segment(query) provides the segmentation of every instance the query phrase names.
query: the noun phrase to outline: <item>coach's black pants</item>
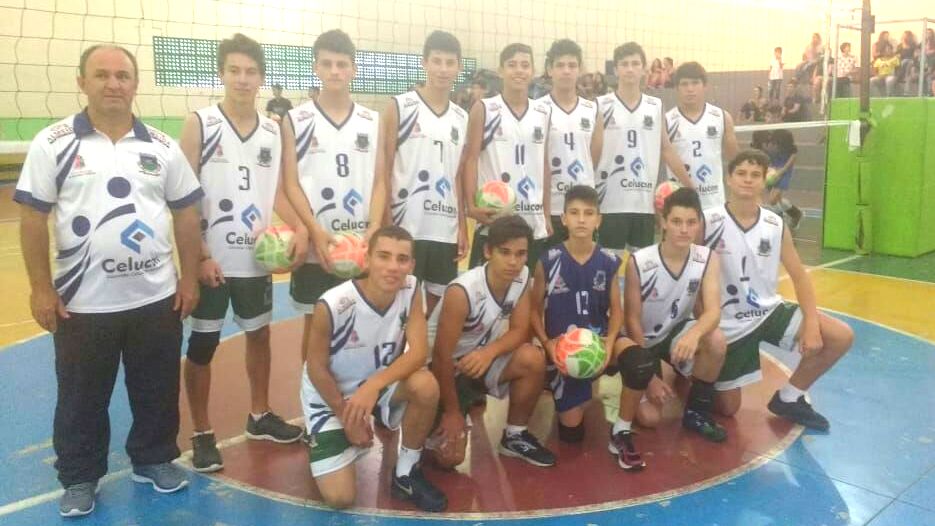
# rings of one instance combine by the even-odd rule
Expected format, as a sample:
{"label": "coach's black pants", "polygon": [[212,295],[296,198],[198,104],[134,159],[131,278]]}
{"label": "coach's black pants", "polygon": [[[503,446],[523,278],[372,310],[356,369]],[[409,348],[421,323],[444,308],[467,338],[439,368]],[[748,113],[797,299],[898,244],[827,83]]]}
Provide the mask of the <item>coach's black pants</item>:
{"label": "coach's black pants", "polygon": [[162,463],[176,459],[180,453],[176,443],[179,426],[180,351],[182,328],[178,313],[172,310],[174,297],[170,297],[138,308],[120,312],[95,314],[70,313],[70,319],[60,319],[54,336],[58,393],[54,422],[53,445],[58,458],[55,464],[60,482],[66,487],[77,483],[97,480],[106,473],[110,430],[108,409],[121,357],[123,361],[133,423],[126,442],[126,451],[134,465]]}

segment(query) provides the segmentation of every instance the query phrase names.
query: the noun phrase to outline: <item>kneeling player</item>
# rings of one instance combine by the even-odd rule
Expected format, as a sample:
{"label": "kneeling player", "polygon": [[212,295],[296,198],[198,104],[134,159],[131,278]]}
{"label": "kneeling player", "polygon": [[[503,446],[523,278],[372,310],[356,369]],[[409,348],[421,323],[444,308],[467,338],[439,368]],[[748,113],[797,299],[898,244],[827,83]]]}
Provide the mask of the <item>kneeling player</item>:
{"label": "kneeling player", "polygon": [[[702,211],[698,194],[692,189],[682,188],[666,199],[662,214],[663,242],[637,251],[628,263],[625,282],[625,308],[627,333],[640,345],[626,350],[618,363],[625,381],[620,412],[621,418],[615,425],[614,432],[623,434],[620,441],[631,446],[630,428],[643,394],[653,376],[660,369],[660,359],[667,360],[682,376],[692,375],[692,380],[682,422],[685,428],[697,432],[709,441],[720,442],[726,439],[726,431],[711,418],[714,395],[714,384],[723,363],[726,344],[718,328],[720,318],[718,272],[718,258],[706,247],[693,244],[701,227]],[[692,315],[700,294],[701,298],[700,314],[696,320]],[[634,447],[626,456],[640,457]],[[621,451],[621,467],[625,456]]]}
{"label": "kneeling player", "polygon": [[[799,350],[800,360],[788,383],[775,393],[768,405],[771,412],[807,427],[825,431],[830,428],[827,419],[814,410],[804,396],[808,388],[849,350],[853,341],[853,332],[844,322],[818,312],[814,290],[796,251],[791,235],[780,216],[760,206],[759,201],[765,187],[769,158],[759,150],[746,150],[730,162],[726,181],[729,191],[728,204],[705,210],[704,242],[721,256],[722,310],[720,327],[728,341],[727,357],[716,386],[718,393],[716,404],[718,412],[732,416],[741,406],[741,388],[761,379],[759,347],[762,341],[789,351]],[[786,270],[793,284],[798,304],[784,302],[777,290],[780,262]]]}
{"label": "kneeling player", "polygon": [[[593,237],[601,222],[598,193],[595,189],[582,185],[572,187],[565,195],[562,223],[568,231],[569,238],[543,255],[537,265],[534,281],[533,300],[535,308],[532,325],[537,337],[543,344],[554,364],[554,349],[559,337],[574,327],[587,328],[605,338],[605,347],[615,358],[633,342],[618,336],[624,320],[620,297],[619,270],[622,261],[614,252],[603,248],[593,241]],[[592,397],[592,379],[579,379],[562,375],[553,365],[548,368],[549,388],[553,393],[558,420],[559,438],[566,442],[580,442],[584,435],[584,406]]]}
{"label": "kneeling player", "polygon": [[530,306],[526,260],[532,239],[532,230],[520,216],[508,216],[494,221],[489,228],[484,253],[487,263],[462,274],[448,285],[440,307],[433,312],[430,322],[435,334],[431,368],[440,386],[441,416],[434,438],[438,445],[436,458],[443,467],[453,467],[463,462],[466,444],[465,415],[472,391],[486,393],[499,398],[509,397],[510,402],[506,427],[499,446],[499,454],[523,459],[533,465],[545,467],[555,465],[555,457],[527,429],[527,423],[543,388],[545,359],[541,351],[529,343],[529,326]]}
{"label": "kneeling player", "polygon": [[403,228],[388,226],[377,230],[370,239],[367,257],[368,274],[364,278],[348,281],[324,293],[315,308],[306,350],[307,363],[302,380],[301,396],[310,442],[311,473],[326,503],[337,508],[353,506],[356,492],[355,460],[366,452],[374,440],[370,420],[371,414],[390,429],[402,428],[398,459],[392,479],[392,496],[408,500],[425,511],[443,511],[447,505],[447,498],[423,476],[419,464],[422,448],[436,410],[438,399],[438,384],[430,373],[422,368],[427,357],[425,317],[416,279],[409,274],[413,267],[413,239]]}

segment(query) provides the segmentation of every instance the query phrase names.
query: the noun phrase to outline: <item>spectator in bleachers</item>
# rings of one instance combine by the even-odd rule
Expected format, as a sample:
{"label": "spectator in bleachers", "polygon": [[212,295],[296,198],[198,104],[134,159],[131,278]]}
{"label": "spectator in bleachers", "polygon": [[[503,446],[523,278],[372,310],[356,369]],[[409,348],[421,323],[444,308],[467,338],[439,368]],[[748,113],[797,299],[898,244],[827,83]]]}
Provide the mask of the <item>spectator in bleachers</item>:
{"label": "spectator in bleachers", "polygon": [[899,57],[895,55],[892,45],[886,42],[881,48],[880,55],[873,63],[873,69],[874,75],[870,80],[871,91],[875,89],[878,95],[885,96],[894,96],[897,80],[897,74],[900,63]]}
{"label": "spectator in bleachers", "polygon": [[871,51],[871,60],[874,61],[881,55],[884,45],[888,45],[892,46],[892,43],[890,39],[890,35],[889,31],[882,31],[878,36],[877,41],[873,45]]}
{"label": "spectator in bleachers", "polygon": [[935,95],[935,29],[928,28],[925,37],[925,69],[927,77],[928,95]]}
{"label": "spectator in bleachers", "polygon": [[674,60],[670,57],[664,57],[663,61],[664,81],[664,88],[673,88],[674,86],[673,80],[674,70],[675,72]]}
{"label": "spectator in bleachers", "polygon": [[796,80],[799,85],[807,83],[812,78],[816,68],[822,57],[822,41],[820,33],[813,33],[811,41],[802,53],[802,62],[796,66]]}
{"label": "spectator in bleachers", "polygon": [[764,122],[767,108],[767,101],[763,94],[763,88],[760,86],[756,86],[753,91],[752,97],[745,102],[740,111],[740,119],[741,123]]}
{"label": "spectator in bleachers", "polygon": [[320,88],[316,86],[309,86],[307,93],[307,99],[303,102],[317,101],[320,93]]}
{"label": "spectator in bleachers", "polygon": [[766,123],[777,123],[782,122],[783,106],[777,102],[773,102],[768,106],[766,114]]}
{"label": "spectator in bleachers", "polygon": [[782,59],[782,48],[777,46],[774,50],[774,56],[770,65],[768,78],[769,82],[769,91],[768,95],[769,101],[779,101],[781,96],[781,86],[784,76],[783,72],[784,66]]}
{"label": "spectator in bleachers", "polygon": [[274,97],[267,102],[266,109],[267,117],[279,122],[286,113],[293,108],[291,101],[282,96],[283,88],[280,84],[277,84],[272,87]]}
{"label": "spectator in bleachers", "polygon": [[794,79],[790,79],[787,85],[787,95],[783,103],[782,118],[782,122],[802,122],[807,120],[807,102],[805,98],[798,93],[798,82]]}
{"label": "spectator in bleachers", "polygon": [[595,100],[594,91],[594,75],[591,73],[586,73],[579,76],[577,88],[579,96],[588,100]]}
{"label": "spectator in bleachers", "polygon": [[851,43],[845,42],[840,45],[840,54],[835,65],[836,87],[837,92],[834,96],[840,98],[847,97],[851,97],[851,86],[852,80],[856,82],[857,66],[857,58],[851,54]]}
{"label": "spectator in bleachers", "polygon": [[593,78],[593,82],[594,98],[598,97],[607,93],[608,91],[607,86],[606,79],[604,74],[599,72],[595,72]]}
{"label": "spectator in bleachers", "polygon": [[653,60],[646,83],[647,88],[656,89],[660,89],[664,87],[665,83],[665,74],[661,60],[657,58]]}
{"label": "spectator in bleachers", "polygon": [[910,81],[910,71],[913,65],[918,65],[920,47],[914,34],[912,31],[904,31],[899,44],[896,49],[896,53],[900,61],[900,65],[897,74],[898,82],[905,82]]}
{"label": "spectator in bleachers", "polygon": [[473,104],[479,101],[487,96],[489,88],[488,84],[483,78],[475,78],[472,82],[469,92],[469,106],[473,106]]}

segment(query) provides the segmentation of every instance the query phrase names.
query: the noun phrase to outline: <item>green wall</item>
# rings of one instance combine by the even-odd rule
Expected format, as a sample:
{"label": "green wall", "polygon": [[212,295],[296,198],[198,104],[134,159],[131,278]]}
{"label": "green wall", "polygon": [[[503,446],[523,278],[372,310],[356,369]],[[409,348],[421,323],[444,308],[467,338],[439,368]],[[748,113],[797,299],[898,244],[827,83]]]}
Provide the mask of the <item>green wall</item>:
{"label": "green wall", "polygon": [[[30,141],[42,129],[61,118],[0,118],[0,141]],[[180,133],[183,121],[183,117],[143,117],[144,122],[164,132],[177,139]]]}
{"label": "green wall", "polygon": [[[905,98],[883,98],[871,100],[871,114],[876,124],[868,136],[864,150],[868,161],[865,172],[861,174],[858,159],[859,151],[848,151],[846,126],[831,128],[828,140],[828,171],[826,183],[824,219],[824,247],[853,250],[856,246],[859,192],[863,192],[863,200],[870,205],[869,212],[868,235],[872,236],[872,253],[914,257],[935,250],[935,199],[935,111],[935,99]],[[857,99],[834,100],[831,107],[831,119],[857,119],[859,110]]]}

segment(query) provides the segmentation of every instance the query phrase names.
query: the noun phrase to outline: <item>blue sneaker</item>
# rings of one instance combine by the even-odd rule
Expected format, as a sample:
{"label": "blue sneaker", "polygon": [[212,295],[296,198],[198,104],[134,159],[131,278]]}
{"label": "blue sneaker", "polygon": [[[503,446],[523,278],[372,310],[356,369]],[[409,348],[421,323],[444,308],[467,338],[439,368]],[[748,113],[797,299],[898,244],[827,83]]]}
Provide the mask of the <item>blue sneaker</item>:
{"label": "blue sneaker", "polygon": [[131,478],[134,482],[151,484],[156,491],[162,493],[171,493],[180,490],[188,485],[188,481],[182,469],[169,462],[164,463],[147,465],[134,466]]}
{"label": "blue sneaker", "polygon": [[95,495],[98,490],[98,484],[96,480],[91,482],[83,482],[66,487],[60,501],[60,507],[59,512],[62,517],[78,517],[87,515],[93,512],[95,508]]}

